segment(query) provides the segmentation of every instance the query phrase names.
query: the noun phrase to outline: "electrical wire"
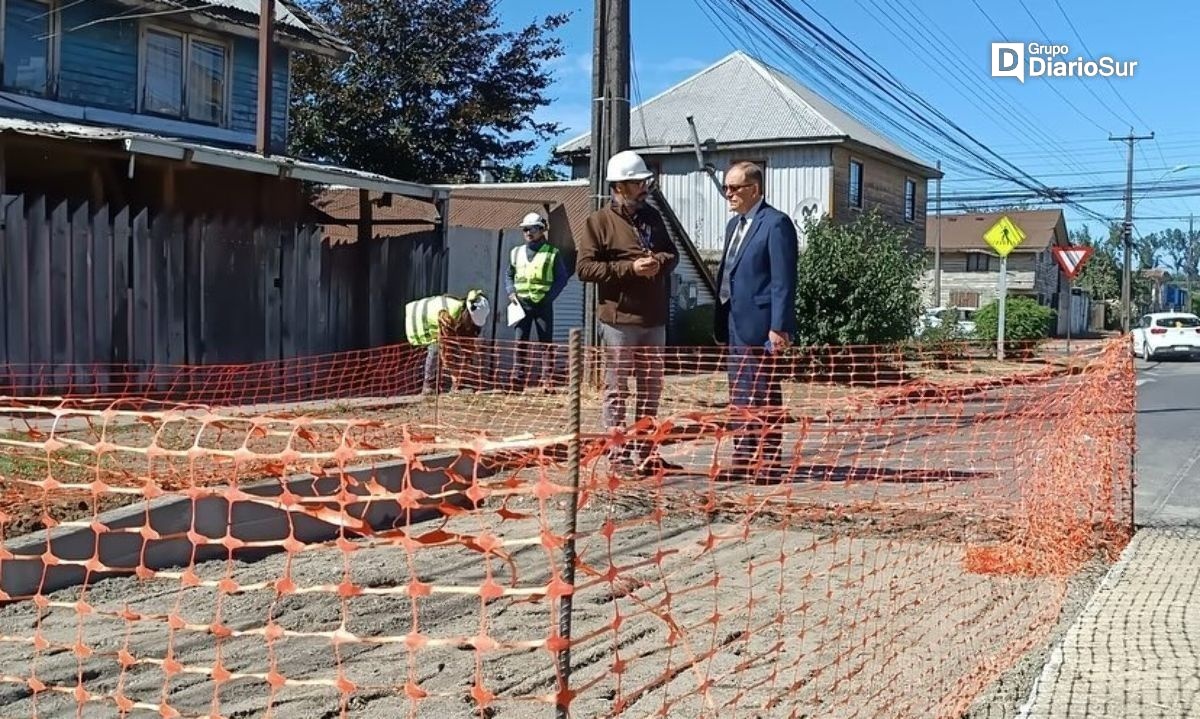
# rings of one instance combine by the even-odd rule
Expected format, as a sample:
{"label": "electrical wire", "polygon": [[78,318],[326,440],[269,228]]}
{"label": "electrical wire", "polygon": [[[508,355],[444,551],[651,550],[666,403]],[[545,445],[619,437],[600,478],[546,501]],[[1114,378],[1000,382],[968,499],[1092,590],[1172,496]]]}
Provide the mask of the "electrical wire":
{"label": "electrical wire", "polygon": [[[784,0],[768,0],[756,4],[743,0],[729,0],[738,10],[736,22],[752,27],[762,35],[772,36],[794,52],[781,54],[792,68],[807,78],[821,80],[829,87],[839,90],[843,106],[872,108],[876,121],[911,139],[916,145],[936,150],[967,168],[1021,186],[1029,193],[1054,199],[1062,199],[1055,189],[1048,187],[997,153],[906,86],[862,48],[838,29],[808,3],[803,4],[845,42],[838,40]],[[1078,206],[1080,212],[1099,219],[1104,217],[1087,206]],[[840,76],[832,74],[833,67],[840,71]]]}

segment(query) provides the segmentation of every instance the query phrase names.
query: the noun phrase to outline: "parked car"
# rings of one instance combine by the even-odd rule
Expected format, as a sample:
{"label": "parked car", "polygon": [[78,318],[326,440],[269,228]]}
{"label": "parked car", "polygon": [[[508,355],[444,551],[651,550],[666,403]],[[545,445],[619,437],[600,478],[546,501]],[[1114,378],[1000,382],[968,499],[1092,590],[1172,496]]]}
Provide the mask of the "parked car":
{"label": "parked car", "polygon": [[1164,312],[1144,315],[1136,327],[1131,330],[1132,351],[1134,355],[1149,360],[1171,356],[1192,358],[1200,357],[1200,317],[1190,313]]}
{"label": "parked car", "polygon": [[916,336],[919,337],[930,329],[941,326],[943,322],[951,321],[956,323],[958,334],[964,337],[973,336],[976,327],[973,317],[976,310],[972,308],[946,307],[935,307],[927,309],[918,322]]}

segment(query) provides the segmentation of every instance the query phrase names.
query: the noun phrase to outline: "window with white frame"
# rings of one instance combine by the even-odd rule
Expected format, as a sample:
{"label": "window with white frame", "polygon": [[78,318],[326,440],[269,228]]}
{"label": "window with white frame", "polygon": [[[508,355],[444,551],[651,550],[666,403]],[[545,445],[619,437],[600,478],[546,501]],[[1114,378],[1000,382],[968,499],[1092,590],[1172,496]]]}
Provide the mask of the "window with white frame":
{"label": "window with white frame", "polygon": [[142,86],[141,101],[142,111],[214,125],[224,125],[226,117],[229,50],[226,44],[206,38],[156,27],[145,29],[142,58]]}
{"label": "window with white frame", "polygon": [[905,178],[904,208],[904,220],[911,223],[915,221],[915,212],[917,188],[916,181],[911,178]]}
{"label": "window with white frame", "polygon": [[863,207],[863,162],[856,160],[850,160],[849,169],[849,206],[860,209]]}
{"label": "window with white frame", "polygon": [[57,33],[57,9],[53,1],[41,0],[8,0],[0,3],[0,10],[4,11],[3,64],[3,86],[7,89],[38,95],[51,95],[53,87],[56,37]]}

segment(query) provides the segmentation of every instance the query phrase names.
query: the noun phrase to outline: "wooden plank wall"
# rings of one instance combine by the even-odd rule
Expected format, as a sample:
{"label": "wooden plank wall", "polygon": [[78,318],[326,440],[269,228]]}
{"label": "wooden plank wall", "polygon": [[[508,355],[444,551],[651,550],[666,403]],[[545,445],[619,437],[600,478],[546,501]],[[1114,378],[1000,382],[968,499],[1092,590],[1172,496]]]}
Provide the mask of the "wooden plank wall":
{"label": "wooden plank wall", "polygon": [[[190,367],[269,362],[404,342],[403,307],[410,300],[446,291],[446,251],[441,237],[434,232],[375,239],[367,251],[354,245],[329,246],[318,226],[281,223],[255,225],[247,220],[220,216],[199,217],[48,199],[40,196],[0,195],[0,388],[0,392],[96,394],[120,385],[130,391],[179,388]],[[265,379],[303,388],[315,382],[291,366]]]}

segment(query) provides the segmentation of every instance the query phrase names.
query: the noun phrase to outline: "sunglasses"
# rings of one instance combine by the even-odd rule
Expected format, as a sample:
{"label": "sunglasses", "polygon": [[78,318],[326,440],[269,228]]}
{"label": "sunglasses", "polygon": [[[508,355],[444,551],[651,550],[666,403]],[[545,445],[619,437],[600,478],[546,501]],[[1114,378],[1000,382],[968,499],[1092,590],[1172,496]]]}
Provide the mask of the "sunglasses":
{"label": "sunglasses", "polygon": [[734,185],[728,184],[722,184],[722,189],[723,193],[728,194],[732,192],[737,192],[753,186],[753,183],[747,183],[743,184]]}

